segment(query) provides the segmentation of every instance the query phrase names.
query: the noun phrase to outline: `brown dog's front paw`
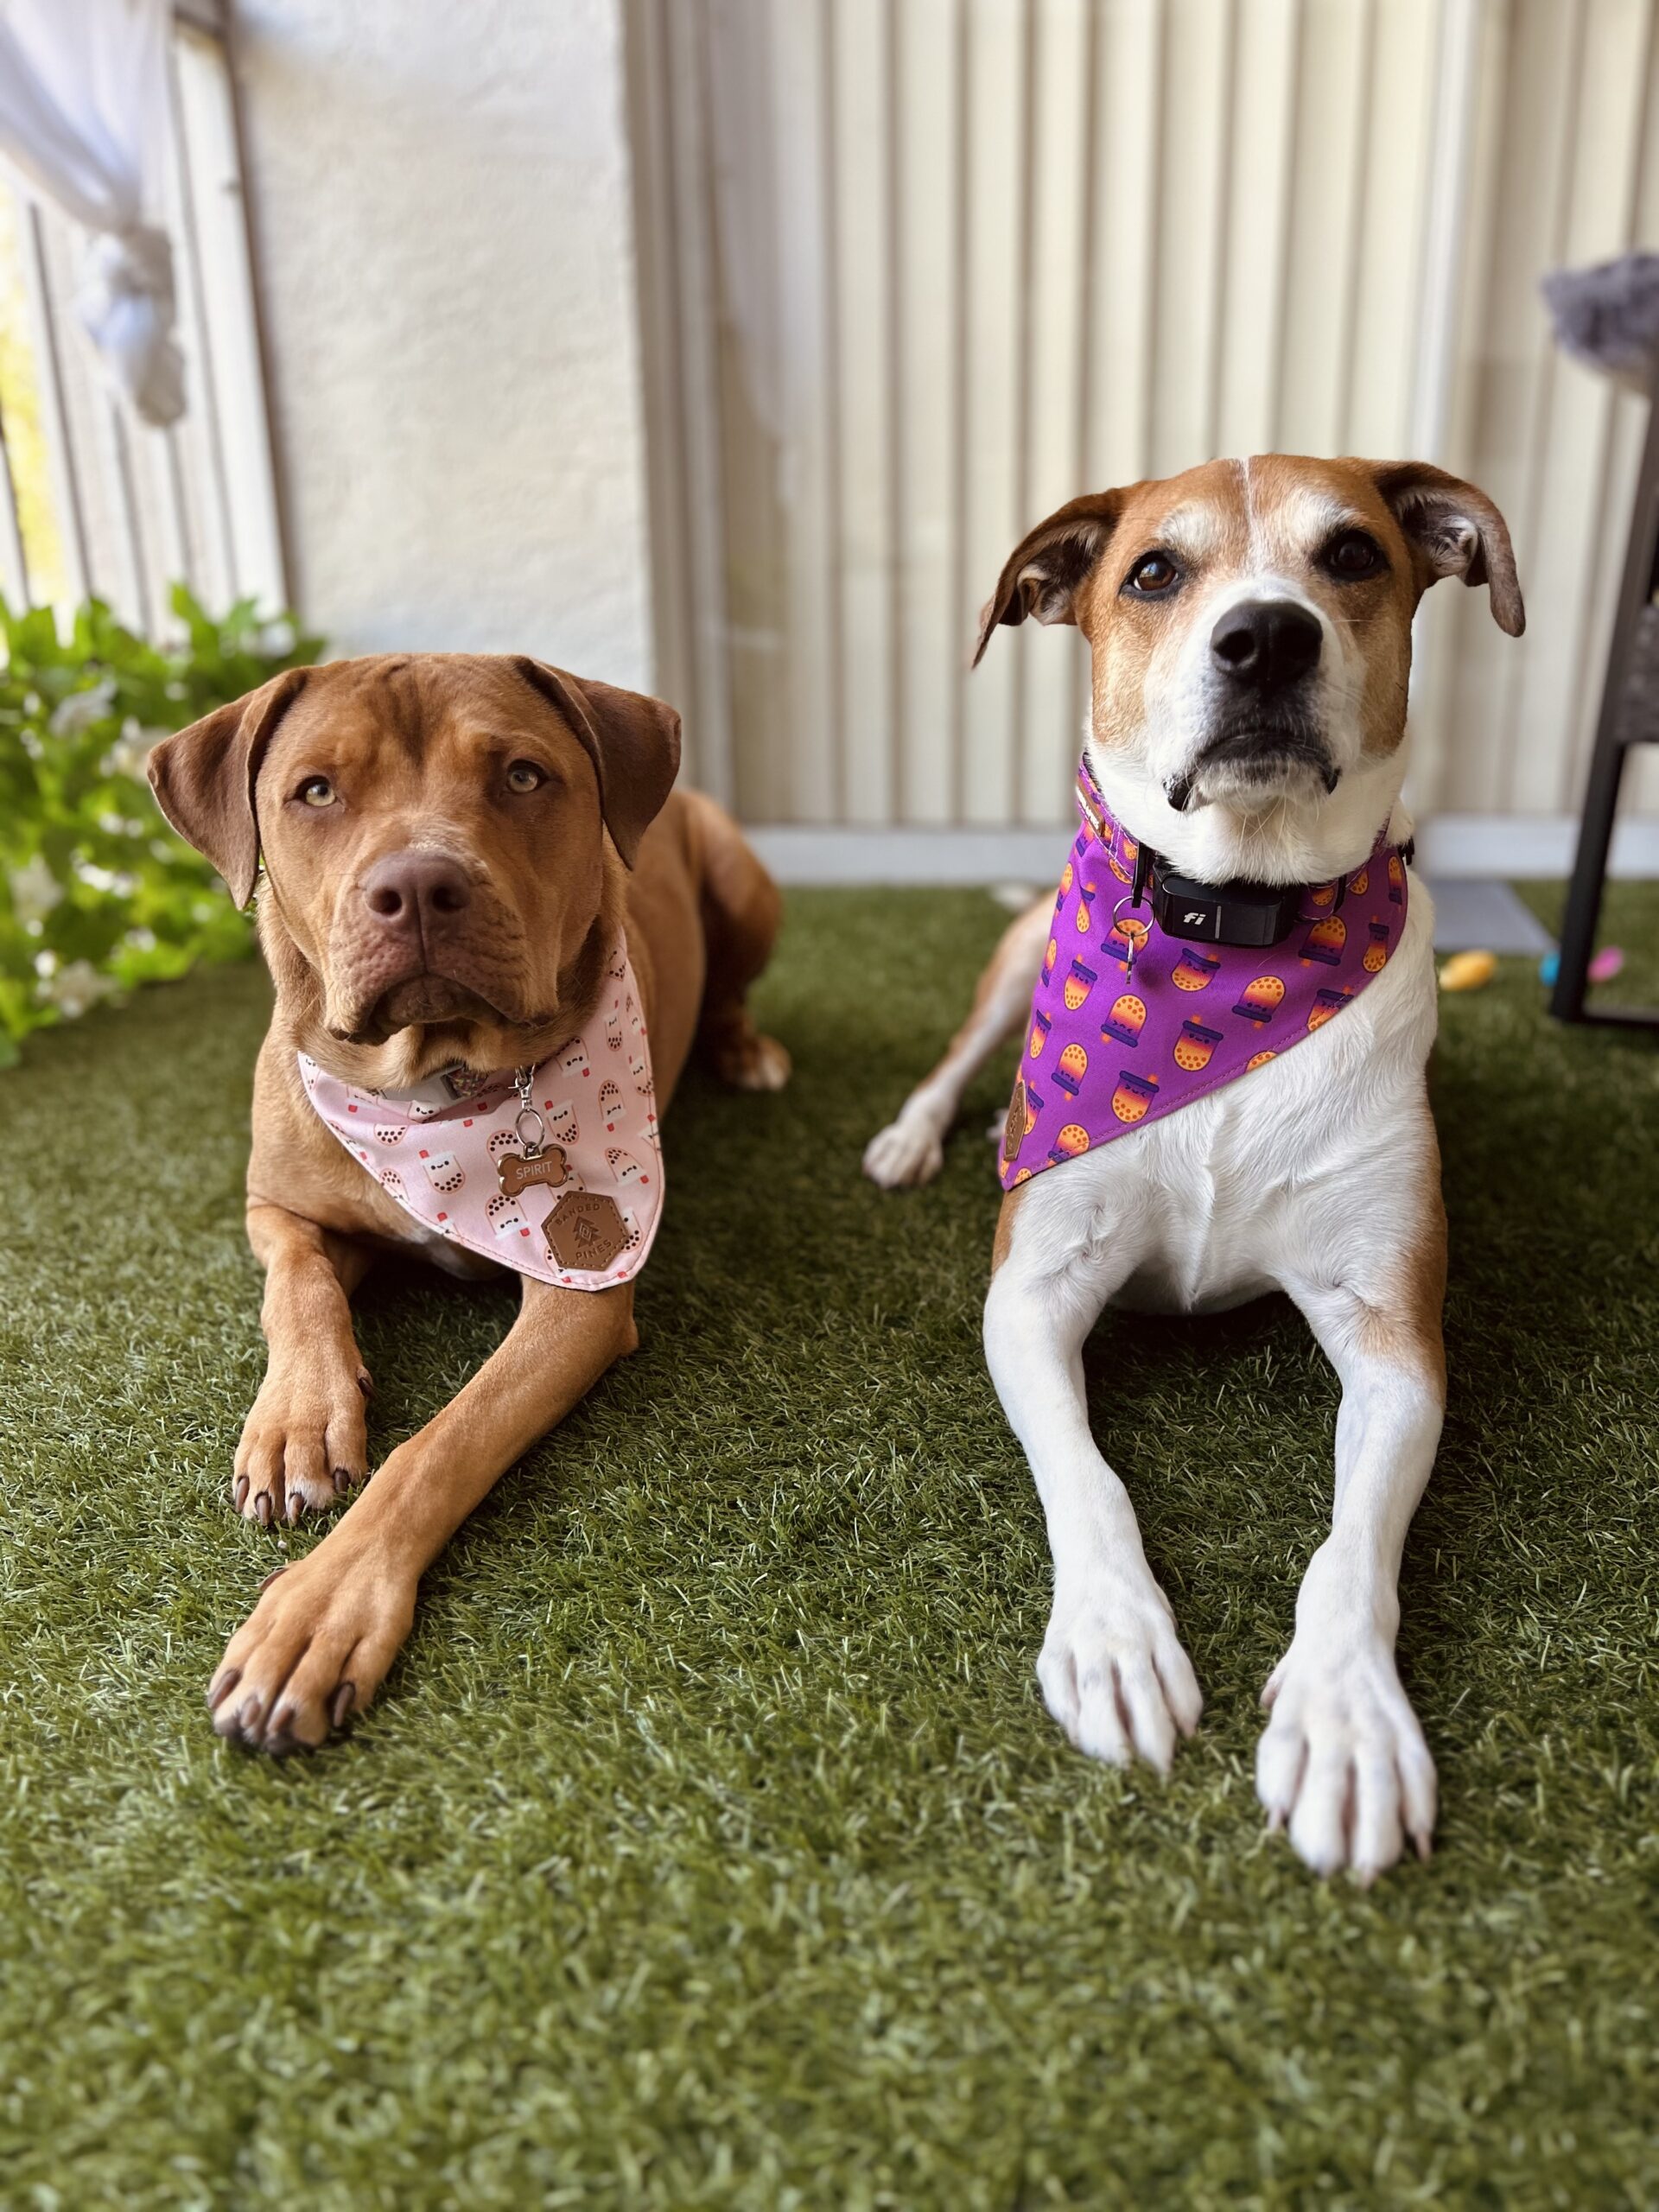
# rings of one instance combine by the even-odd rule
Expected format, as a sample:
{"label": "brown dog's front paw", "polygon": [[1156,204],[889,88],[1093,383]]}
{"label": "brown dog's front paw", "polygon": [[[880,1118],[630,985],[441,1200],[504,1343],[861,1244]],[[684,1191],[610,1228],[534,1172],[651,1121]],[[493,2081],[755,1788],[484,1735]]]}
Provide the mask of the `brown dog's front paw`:
{"label": "brown dog's front paw", "polygon": [[238,1513],[264,1526],[296,1523],[304,1510],[319,1511],[334,1506],[366,1478],[367,1446],[365,1404],[372,1389],[366,1371],[356,1366],[334,1375],[268,1375],[245,1426],[233,1465],[232,1500]]}
{"label": "brown dog's front paw", "polygon": [[232,1638],[206,1695],[218,1734],[277,1756],[295,1750],[316,1748],[371,1702],[413,1621],[415,1586],[348,1554],[331,1562],[325,1545],[268,1580],[255,1611]]}

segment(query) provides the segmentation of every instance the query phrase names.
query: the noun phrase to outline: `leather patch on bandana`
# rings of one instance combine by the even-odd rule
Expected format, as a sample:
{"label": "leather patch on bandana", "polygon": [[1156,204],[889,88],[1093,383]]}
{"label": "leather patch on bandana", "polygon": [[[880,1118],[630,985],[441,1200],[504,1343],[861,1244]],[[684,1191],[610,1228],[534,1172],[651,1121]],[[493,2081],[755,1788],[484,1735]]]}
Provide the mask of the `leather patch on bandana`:
{"label": "leather patch on bandana", "polygon": [[543,1224],[549,1249],[559,1264],[568,1270],[594,1272],[605,1268],[628,1245],[629,1231],[613,1199],[601,1193],[572,1192],[561,1198]]}
{"label": "leather patch on bandana", "polygon": [[1022,1077],[1017,1077],[1006,1118],[1002,1145],[1002,1155],[1005,1160],[1012,1160],[1018,1153],[1027,1130],[1026,1087]]}

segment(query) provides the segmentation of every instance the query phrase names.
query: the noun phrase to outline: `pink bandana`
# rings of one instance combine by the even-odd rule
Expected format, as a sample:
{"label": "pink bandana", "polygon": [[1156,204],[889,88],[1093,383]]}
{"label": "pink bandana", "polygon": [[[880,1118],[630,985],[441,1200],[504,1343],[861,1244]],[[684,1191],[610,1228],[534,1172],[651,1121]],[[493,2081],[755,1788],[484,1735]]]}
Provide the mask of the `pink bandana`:
{"label": "pink bandana", "polygon": [[1283,1053],[1341,1011],[1388,963],[1404,929],[1408,890],[1404,858],[1389,844],[1386,824],[1368,861],[1345,876],[1308,887],[1299,925],[1276,945],[1262,948],[1191,942],[1166,935],[1147,905],[1132,906],[1137,844],[1109,812],[1085,763],[1079,766],[1078,804],[1084,823],[1061,877],[1053,921],[1002,1139],[1000,1173],[1004,1189],[1171,1112]]}
{"label": "pink bandana", "polygon": [[300,1053],[300,1072],[310,1103],[342,1145],[418,1224],[522,1274],[564,1287],[593,1292],[632,1278],[647,1257],[660,1217],[664,1182],[650,1056],[642,1007],[625,944],[613,951],[599,1004],[585,1028],[537,1067],[481,1076],[460,1069],[444,1071],[407,1094],[385,1094],[347,1086]]}

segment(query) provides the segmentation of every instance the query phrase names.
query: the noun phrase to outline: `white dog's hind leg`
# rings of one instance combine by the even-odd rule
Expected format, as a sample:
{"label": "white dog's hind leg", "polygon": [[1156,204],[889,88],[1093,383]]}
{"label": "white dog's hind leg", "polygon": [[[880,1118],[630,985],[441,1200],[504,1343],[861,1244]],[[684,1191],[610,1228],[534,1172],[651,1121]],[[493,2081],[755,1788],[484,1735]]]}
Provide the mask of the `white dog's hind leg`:
{"label": "white dog's hind leg", "polygon": [[1407,1834],[1427,1857],[1436,1812],[1434,1764],[1395,1669],[1399,1570],[1408,1523],[1427,1482],[1440,1433],[1446,1395],[1439,1326],[1443,1249],[1437,1224],[1419,1250],[1401,1253],[1393,1285],[1359,1290],[1289,1283],[1344,1385],[1336,1439],[1336,1483],[1332,1534],[1311,1560],[1297,1599],[1294,1638],[1263,1693],[1272,1714],[1257,1753],[1257,1791],[1274,1826],[1287,1825],[1293,1846],[1311,1867],[1327,1874],[1347,1866],[1365,1883],[1399,1858]]}
{"label": "white dog's hind leg", "polygon": [[1024,1018],[1048,937],[1053,902],[1046,897],[1009,925],[982,976],[970,1015],[952,1039],[943,1059],[907,1098],[895,1120],[870,1141],[861,1159],[864,1174],[887,1189],[924,1183],[937,1176],[943,1163],[943,1142],[956,1117],[966,1087],[1002,1040]]}
{"label": "white dog's hind leg", "polygon": [[[1045,1204],[1041,1230],[1015,1215],[1009,1249],[993,1278],[983,1319],[989,1370],[1009,1421],[1025,1448],[1046,1513],[1054,1568],[1054,1603],[1037,1671],[1048,1708],[1078,1749],[1110,1764],[1125,1764],[1135,1755],[1167,1771],[1178,1732],[1192,1734],[1203,1708],[1198,1681],[1177,1635],[1171,1607],[1149,1569],[1128,1493],[1095,1444],[1088,1422],[1081,1353],[1083,1343],[1107,1300],[1135,1268],[1138,1255],[1131,1236],[1087,1238],[1091,1220]],[[1076,1230],[1066,1249],[1056,1249],[1053,1232]]]}

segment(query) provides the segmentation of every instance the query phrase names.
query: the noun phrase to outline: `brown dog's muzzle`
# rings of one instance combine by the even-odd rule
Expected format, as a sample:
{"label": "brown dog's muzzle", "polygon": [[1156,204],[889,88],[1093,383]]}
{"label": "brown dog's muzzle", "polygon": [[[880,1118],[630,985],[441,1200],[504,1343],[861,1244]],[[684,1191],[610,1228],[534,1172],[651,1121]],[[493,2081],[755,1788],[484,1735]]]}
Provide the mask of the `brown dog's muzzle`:
{"label": "brown dog's muzzle", "polygon": [[520,939],[495,897],[481,893],[464,865],[448,855],[409,848],[379,857],[347,895],[337,918],[330,999],[337,1011],[334,1031],[354,1042],[378,1043],[410,1024],[461,1020],[515,1020],[523,982],[512,955]]}

